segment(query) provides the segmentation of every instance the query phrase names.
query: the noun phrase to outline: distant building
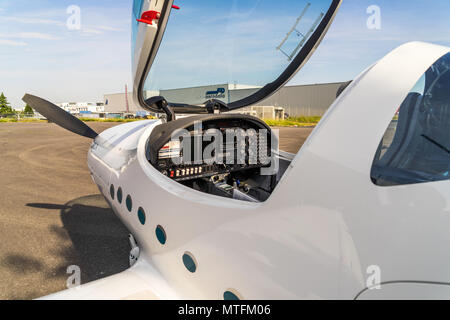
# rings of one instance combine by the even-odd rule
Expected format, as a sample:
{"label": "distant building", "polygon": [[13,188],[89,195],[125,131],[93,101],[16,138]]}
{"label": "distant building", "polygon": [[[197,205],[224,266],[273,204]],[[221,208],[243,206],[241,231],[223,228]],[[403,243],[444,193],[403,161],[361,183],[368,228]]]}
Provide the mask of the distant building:
{"label": "distant building", "polygon": [[[126,113],[127,111],[126,97],[125,93],[118,93],[116,94],[105,94],[104,97],[105,112],[110,113]],[[128,104],[129,108],[128,113],[135,113],[142,110],[142,108],[134,104],[133,98],[133,94],[131,91],[128,95]]]}
{"label": "distant building", "polygon": [[62,103],[58,104],[59,107],[72,114],[93,113],[104,113],[105,111],[105,107],[103,102],[99,102],[95,103],[91,102],[64,102],[66,103]]}
{"label": "distant building", "polygon": [[205,86],[166,90],[161,90],[160,95],[164,97],[167,101],[179,103],[199,104],[202,104],[208,100],[213,99],[220,100],[228,104],[228,103],[232,102],[236,92],[245,91],[258,91],[260,87],[248,85],[236,84],[220,84],[216,85]]}
{"label": "distant building", "polygon": [[285,112],[284,108],[280,107],[270,106],[250,106],[252,107],[248,107],[234,111],[232,112],[234,113],[245,114],[257,117],[258,118],[268,120],[281,120],[285,119]]}
{"label": "distant building", "polygon": [[[332,83],[290,86],[286,86],[281,89],[270,97],[250,107],[244,109],[239,111],[265,118],[279,118],[285,114],[291,117],[308,116],[322,116],[328,109],[335,100],[338,89],[344,82]],[[170,102],[179,103],[202,104],[210,99],[217,99],[228,103],[242,99],[260,90],[260,87],[248,85],[234,84],[219,84],[219,85],[163,90],[159,92],[145,92],[145,98],[160,95]],[[125,94],[111,94],[105,96],[105,112],[126,112],[126,105]],[[136,113],[143,110],[138,106],[134,105],[131,92],[128,95],[130,113]]]}
{"label": "distant building", "polygon": [[[344,82],[339,82],[337,83],[332,83],[290,86],[286,86],[281,89],[270,97],[256,104],[255,106],[271,106],[283,108],[285,113],[291,117],[310,116],[323,116],[335,100],[338,90]],[[251,88],[250,90],[240,90],[232,91],[232,97],[235,101],[254,92]]]}

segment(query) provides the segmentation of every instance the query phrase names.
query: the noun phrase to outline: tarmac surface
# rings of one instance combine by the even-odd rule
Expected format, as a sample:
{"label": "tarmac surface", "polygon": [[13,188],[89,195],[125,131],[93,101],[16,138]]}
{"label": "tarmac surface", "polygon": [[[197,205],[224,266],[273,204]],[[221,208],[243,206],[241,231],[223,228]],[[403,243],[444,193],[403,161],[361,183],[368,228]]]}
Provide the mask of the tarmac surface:
{"label": "tarmac surface", "polygon": [[[87,166],[86,157],[91,141],[66,131],[53,124],[41,123],[0,123],[0,266],[0,299],[33,299],[66,289],[69,276],[68,266],[78,266],[81,270],[81,282],[85,283],[109,276],[125,270],[129,267],[128,255],[130,250],[127,230],[112,212],[92,181]],[[286,152],[296,153],[312,131],[312,128],[280,128],[280,148]],[[100,132],[115,125],[114,123],[88,123],[95,131]]]}

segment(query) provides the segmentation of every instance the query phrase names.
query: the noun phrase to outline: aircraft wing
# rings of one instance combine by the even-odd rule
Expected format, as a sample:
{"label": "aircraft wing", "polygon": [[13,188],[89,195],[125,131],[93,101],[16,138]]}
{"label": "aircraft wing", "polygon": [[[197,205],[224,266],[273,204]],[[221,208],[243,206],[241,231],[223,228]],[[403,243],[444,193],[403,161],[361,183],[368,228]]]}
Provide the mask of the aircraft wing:
{"label": "aircraft wing", "polygon": [[178,300],[179,296],[175,292],[152,265],[145,261],[147,259],[140,259],[133,267],[119,274],[102,279],[77,287],[53,294],[39,299],[40,300],[158,300],[162,299],[169,300]]}

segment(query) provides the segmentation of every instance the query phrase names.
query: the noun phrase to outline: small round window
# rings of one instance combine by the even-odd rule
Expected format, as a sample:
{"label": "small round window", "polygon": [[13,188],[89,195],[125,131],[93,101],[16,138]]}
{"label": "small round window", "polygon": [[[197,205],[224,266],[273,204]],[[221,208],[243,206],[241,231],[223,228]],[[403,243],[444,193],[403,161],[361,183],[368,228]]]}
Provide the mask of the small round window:
{"label": "small round window", "polygon": [[144,225],[145,225],[146,221],[146,214],[143,208],[139,208],[138,211],[138,218],[141,224]]}
{"label": "small round window", "polygon": [[223,296],[224,300],[229,301],[233,301],[242,300],[239,297],[239,296],[235,291],[230,289],[231,290],[226,291]]}
{"label": "small round window", "polygon": [[121,187],[120,186],[117,192],[117,199],[120,204],[122,203],[123,199],[123,192]]}
{"label": "small round window", "polygon": [[129,194],[126,199],[126,206],[129,212],[131,212],[133,207],[132,200],[131,196]]}
{"label": "small round window", "polygon": [[192,273],[195,273],[197,269],[197,264],[194,257],[190,252],[186,252],[182,257],[183,263],[187,270]]}
{"label": "small round window", "polygon": [[114,185],[111,185],[110,188],[110,195],[113,201],[115,198],[115,189]]}
{"label": "small round window", "polygon": [[165,231],[163,227],[159,225],[156,229],[156,236],[159,242],[163,245],[165,245],[167,241],[167,236]]}

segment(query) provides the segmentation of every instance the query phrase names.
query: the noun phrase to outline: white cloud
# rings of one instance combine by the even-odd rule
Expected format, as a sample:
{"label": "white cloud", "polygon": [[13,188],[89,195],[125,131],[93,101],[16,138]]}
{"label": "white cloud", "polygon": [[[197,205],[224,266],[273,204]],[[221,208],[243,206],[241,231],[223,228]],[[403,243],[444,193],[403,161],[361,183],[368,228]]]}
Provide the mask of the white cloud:
{"label": "white cloud", "polygon": [[63,22],[57,20],[45,19],[34,18],[26,17],[6,17],[2,16],[4,17],[0,17],[1,20],[14,22],[26,24],[34,24],[49,25],[53,25],[63,26],[67,25]]}
{"label": "white cloud", "polygon": [[103,26],[83,26],[81,32],[85,34],[97,35],[104,34],[103,30],[104,31],[109,31],[116,32],[121,31],[123,30],[118,28],[107,26],[101,25]]}
{"label": "white cloud", "polygon": [[27,43],[23,42],[16,41],[10,40],[0,39],[0,45],[13,46],[27,46]]}
{"label": "white cloud", "polygon": [[34,32],[21,32],[21,33],[1,34],[0,32],[0,38],[27,39],[32,39],[51,40],[59,40],[60,38],[50,34]]}
{"label": "white cloud", "polygon": [[98,28],[102,30],[109,31],[123,31],[123,29],[113,27],[107,26],[99,26]]}
{"label": "white cloud", "polygon": [[23,32],[25,33],[20,33],[18,34],[19,38],[29,39],[33,39],[52,40],[59,40],[60,38],[50,34],[33,32]]}
{"label": "white cloud", "polygon": [[103,32],[94,28],[87,27],[83,27],[81,31],[83,34],[94,35],[98,35],[103,34]]}

